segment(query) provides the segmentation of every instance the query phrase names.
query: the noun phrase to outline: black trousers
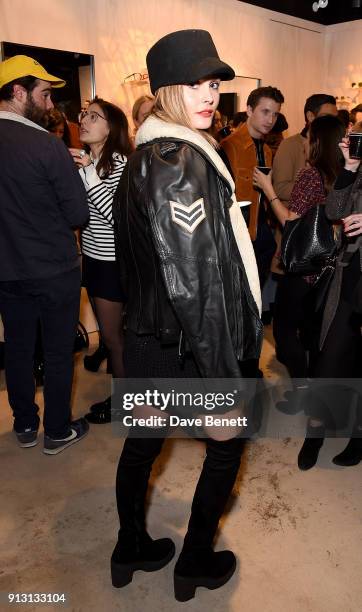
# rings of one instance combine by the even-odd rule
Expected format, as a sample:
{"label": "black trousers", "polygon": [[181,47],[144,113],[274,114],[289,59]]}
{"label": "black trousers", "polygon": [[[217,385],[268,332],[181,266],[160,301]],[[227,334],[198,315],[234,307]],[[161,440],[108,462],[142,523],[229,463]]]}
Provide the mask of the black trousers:
{"label": "black trousers", "polygon": [[55,438],[60,438],[67,435],[71,418],[70,403],[73,372],[73,348],[79,312],[80,292],[80,270],[78,267],[55,277],[41,280],[7,281],[0,282],[0,311],[4,325],[5,347],[5,371],[9,402],[14,414],[14,429],[19,432],[27,428],[37,429],[39,425],[38,408],[35,402],[35,389],[33,367],[38,321],[40,321],[43,341],[45,374],[44,381],[44,430],[46,435]]}
{"label": "black trousers", "polygon": [[272,230],[265,220],[259,219],[256,239],[253,244],[258,270],[261,289],[264,287],[270,273],[271,264],[277,245]]}
{"label": "black trousers", "polygon": [[[354,303],[352,297],[353,290],[359,280],[360,272],[358,258],[357,275],[351,267],[345,269],[342,282],[341,297],[332,323],[326,338],[322,351],[318,353],[313,372],[314,378],[336,379],[335,385],[331,382],[327,385],[316,389],[309,399],[305,411],[308,416],[323,421],[329,429],[337,430],[345,428],[349,420],[350,410],[356,392],[343,385],[343,381],[337,379],[362,378],[362,361],[361,332],[362,316],[354,311]],[[360,393],[357,412],[357,425],[362,425],[362,399]]]}
{"label": "black trousers", "polygon": [[305,378],[311,373],[307,356],[307,348],[314,355],[317,347],[318,333],[318,326],[313,309],[313,297],[312,286],[305,281],[302,277],[285,275],[280,278],[277,287],[274,310],[273,331],[275,342],[277,359],[286,366],[291,378]]}

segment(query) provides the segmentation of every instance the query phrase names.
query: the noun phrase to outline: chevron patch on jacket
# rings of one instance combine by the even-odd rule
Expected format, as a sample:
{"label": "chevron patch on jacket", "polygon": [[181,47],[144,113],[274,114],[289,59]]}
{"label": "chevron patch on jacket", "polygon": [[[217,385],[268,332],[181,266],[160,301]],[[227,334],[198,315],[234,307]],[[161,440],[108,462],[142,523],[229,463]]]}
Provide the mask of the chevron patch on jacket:
{"label": "chevron patch on jacket", "polygon": [[200,198],[188,206],[172,201],[170,201],[171,212],[173,221],[185,229],[190,233],[193,233],[196,228],[206,217],[204,203],[204,198]]}

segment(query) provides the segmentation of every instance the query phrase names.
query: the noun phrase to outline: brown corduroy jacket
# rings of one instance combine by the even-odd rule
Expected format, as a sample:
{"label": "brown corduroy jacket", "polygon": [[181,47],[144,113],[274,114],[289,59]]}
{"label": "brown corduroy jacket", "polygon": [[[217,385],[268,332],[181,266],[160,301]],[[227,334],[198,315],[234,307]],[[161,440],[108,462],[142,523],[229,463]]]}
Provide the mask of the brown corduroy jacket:
{"label": "brown corduroy jacket", "polygon": [[[249,223],[249,232],[252,240],[255,240],[257,231],[257,224],[259,209],[260,195],[258,191],[254,189],[252,182],[252,176],[254,167],[258,164],[254,142],[250,134],[246,123],[244,123],[229,136],[220,143],[228,158],[234,175],[236,197],[238,201],[247,200],[251,200]],[[264,143],[264,157],[266,166],[271,166],[272,162],[272,150]]]}

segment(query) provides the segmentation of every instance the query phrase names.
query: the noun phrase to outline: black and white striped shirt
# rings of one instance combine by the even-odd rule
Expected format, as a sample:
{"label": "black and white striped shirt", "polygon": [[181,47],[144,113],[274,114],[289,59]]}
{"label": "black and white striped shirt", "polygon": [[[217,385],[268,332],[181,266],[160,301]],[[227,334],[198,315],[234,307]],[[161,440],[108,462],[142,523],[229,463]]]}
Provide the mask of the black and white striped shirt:
{"label": "black and white striped shirt", "polygon": [[90,214],[90,219],[88,224],[82,233],[82,251],[85,255],[100,260],[111,261],[115,261],[115,253],[112,208],[112,204],[115,191],[117,187],[128,158],[118,153],[114,153],[113,158],[115,162],[113,171],[107,178],[103,179],[97,175],[96,168],[97,159],[89,166],[80,169],[80,174],[87,192],[87,198]]}

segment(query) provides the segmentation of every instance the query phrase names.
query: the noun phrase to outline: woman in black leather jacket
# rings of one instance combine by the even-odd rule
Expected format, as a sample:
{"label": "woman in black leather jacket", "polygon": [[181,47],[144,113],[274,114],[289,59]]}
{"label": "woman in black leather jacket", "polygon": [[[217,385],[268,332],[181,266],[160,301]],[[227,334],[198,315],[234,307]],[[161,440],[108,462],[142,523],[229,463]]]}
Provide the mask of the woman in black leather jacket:
{"label": "woman in black leather jacket", "polygon": [[[114,212],[117,255],[127,296],[127,327],[124,356],[126,375],[131,378],[230,378],[230,389],[241,389],[239,360],[258,358],[261,346],[260,291],[254,254],[246,227],[235,198],[233,180],[215,149],[215,143],[207,133],[219,101],[219,82],[234,78],[234,71],[220,60],[209,33],[201,30],[186,30],[167,35],[153,46],[147,56],[147,65],[155,104],[152,114],[139,129],[136,139],[137,149],[129,160],[115,196]],[[192,599],[197,585],[215,589],[226,583],[235,571],[236,559],[231,551],[214,552],[212,545],[217,526],[238,472],[244,440],[239,423],[235,428],[206,429],[206,457],[193,500],[191,515],[182,551],[175,567],[175,597],[181,601]],[[166,565],[176,552],[171,539],[152,540],[145,529],[144,503],[152,464],[160,452],[167,430],[166,426],[148,430],[134,424],[125,442],[117,473],[117,502],[120,521],[119,537],[111,561],[113,586],[120,587],[131,582],[134,570],[154,571]],[[151,415],[169,418],[152,405],[133,409],[132,417]],[[225,416],[240,414],[237,409],[221,407],[217,410]]]}

